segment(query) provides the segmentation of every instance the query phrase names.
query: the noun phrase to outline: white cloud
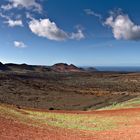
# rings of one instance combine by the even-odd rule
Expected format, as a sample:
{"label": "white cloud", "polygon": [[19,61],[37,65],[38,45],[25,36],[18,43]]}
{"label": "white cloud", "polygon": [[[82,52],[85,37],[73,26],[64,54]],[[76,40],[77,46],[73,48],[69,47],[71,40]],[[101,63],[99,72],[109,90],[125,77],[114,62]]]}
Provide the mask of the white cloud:
{"label": "white cloud", "polygon": [[5,10],[9,10],[13,8],[14,7],[10,4],[6,4],[8,5],[2,5],[1,8]]}
{"label": "white cloud", "polygon": [[7,24],[8,24],[9,27],[21,26],[22,28],[23,24],[22,20],[19,19],[13,20],[9,17],[5,15],[4,16],[1,12],[0,15],[0,17],[5,18],[7,20],[3,22]]}
{"label": "white cloud", "polygon": [[9,2],[11,2],[6,5],[2,5],[1,8],[5,10],[9,10],[13,8],[21,8],[19,7],[28,9],[32,8],[37,11],[40,12],[42,11],[42,7],[38,2],[37,4],[36,0],[9,0]]}
{"label": "white cloud", "polygon": [[129,15],[120,14],[116,16],[111,15],[111,16],[107,18],[104,24],[112,28],[112,30],[113,34],[116,39],[132,40],[140,40],[140,25],[136,25],[128,16]]}
{"label": "white cloud", "polygon": [[37,35],[41,37],[43,37],[47,38],[51,40],[62,41],[67,39],[68,38],[68,34],[61,29],[57,27],[57,25],[53,22],[52,22],[48,19],[39,19],[41,20],[32,19],[29,23],[29,27],[32,32]]}
{"label": "white cloud", "polygon": [[78,29],[77,33],[73,33],[71,34],[70,39],[73,39],[80,40],[85,38],[85,36],[82,31],[81,29]]}
{"label": "white cloud", "polygon": [[44,37],[50,39],[48,40],[63,41],[69,39],[73,39],[80,40],[85,38],[84,34],[81,29],[78,29],[77,33],[71,33],[69,34],[61,29],[55,24],[57,23],[52,22],[48,19],[42,19],[38,20],[31,17],[28,17],[32,20],[29,23],[29,27],[32,32],[37,35],[41,37]]}
{"label": "white cloud", "polygon": [[94,16],[100,19],[101,21],[102,17],[100,14],[99,14],[90,9],[84,9],[84,12],[88,15]]}
{"label": "white cloud", "polygon": [[19,41],[14,41],[14,46],[18,48],[26,48],[27,47],[23,42]]}
{"label": "white cloud", "polygon": [[30,13],[28,12],[26,12],[26,18],[31,20],[35,20],[34,19]]}
{"label": "white cloud", "polygon": [[21,26],[22,28],[23,25],[22,20],[12,20],[10,19],[7,21],[4,22],[7,23],[9,27]]}

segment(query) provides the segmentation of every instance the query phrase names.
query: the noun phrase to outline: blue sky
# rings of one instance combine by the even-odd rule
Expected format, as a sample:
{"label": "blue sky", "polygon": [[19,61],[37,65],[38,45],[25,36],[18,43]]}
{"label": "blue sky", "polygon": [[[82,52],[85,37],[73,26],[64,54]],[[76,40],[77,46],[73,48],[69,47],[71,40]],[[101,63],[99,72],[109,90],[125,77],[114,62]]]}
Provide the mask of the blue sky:
{"label": "blue sky", "polygon": [[23,63],[43,65],[51,65],[55,63],[64,62],[64,63],[73,64],[80,66],[140,66],[140,21],[139,14],[140,12],[139,7],[140,3],[139,0],[108,0],[106,1],[100,0],[30,0],[4,0],[0,2],[0,46],[0,61],[4,63],[10,62],[15,63]]}

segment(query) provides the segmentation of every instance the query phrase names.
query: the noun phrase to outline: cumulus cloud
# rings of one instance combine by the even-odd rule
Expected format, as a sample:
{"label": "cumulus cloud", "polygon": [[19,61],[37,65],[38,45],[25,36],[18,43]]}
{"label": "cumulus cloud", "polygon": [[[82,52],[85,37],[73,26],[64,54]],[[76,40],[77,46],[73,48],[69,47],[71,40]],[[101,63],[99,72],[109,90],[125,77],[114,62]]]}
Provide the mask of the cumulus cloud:
{"label": "cumulus cloud", "polygon": [[1,17],[6,19],[7,20],[3,22],[7,24],[8,24],[9,27],[21,26],[22,28],[23,24],[22,20],[18,19],[14,20],[7,16],[2,14],[1,12],[0,15]]}
{"label": "cumulus cloud", "polygon": [[23,42],[19,41],[14,41],[14,46],[18,48],[26,48],[27,47]]}
{"label": "cumulus cloud", "polygon": [[100,19],[101,21],[102,17],[100,14],[99,14],[90,9],[84,9],[84,11],[87,15],[94,16]]}
{"label": "cumulus cloud", "polygon": [[63,41],[69,39],[74,39],[79,40],[85,38],[84,34],[83,34],[82,30],[79,29],[77,33],[70,33],[70,34],[64,31],[57,26],[55,22],[50,21],[50,19],[42,19],[38,20],[30,17],[31,21],[29,23],[29,27],[32,32],[37,35],[41,37],[44,37],[50,40],[61,41]]}
{"label": "cumulus cloud", "polygon": [[38,2],[37,4],[36,0],[9,0],[9,2],[11,2],[6,5],[2,5],[1,8],[5,10],[9,10],[13,8],[24,8],[28,9],[32,8],[37,11],[40,12],[42,11],[42,7]]}
{"label": "cumulus cloud", "polygon": [[130,40],[140,40],[140,25],[136,25],[129,17],[128,15],[120,14],[116,16],[111,15],[107,18],[104,24],[112,28],[112,31],[115,38],[119,40],[119,39]]}
{"label": "cumulus cloud", "polygon": [[78,29],[77,33],[73,33],[71,34],[70,39],[73,39],[80,40],[85,38],[85,36],[82,30],[80,29]]}
{"label": "cumulus cloud", "polygon": [[44,37],[49,39],[52,40],[60,41],[65,40],[68,38],[68,34],[58,27],[57,26],[54,22],[52,22],[48,19],[42,19],[38,20],[34,19],[29,22],[29,27],[32,32],[37,35],[41,37]]}

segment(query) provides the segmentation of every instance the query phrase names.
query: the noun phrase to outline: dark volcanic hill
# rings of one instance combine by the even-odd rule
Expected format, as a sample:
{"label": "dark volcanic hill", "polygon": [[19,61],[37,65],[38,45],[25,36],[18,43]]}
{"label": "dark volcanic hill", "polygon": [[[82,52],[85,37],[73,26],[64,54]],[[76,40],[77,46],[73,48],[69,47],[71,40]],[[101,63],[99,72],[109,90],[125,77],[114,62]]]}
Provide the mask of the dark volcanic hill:
{"label": "dark volcanic hill", "polygon": [[5,65],[0,62],[0,71],[10,70],[9,69],[6,65]]}
{"label": "dark volcanic hill", "polygon": [[9,63],[4,65],[7,66],[11,71],[16,72],[45,72],[50,71],[50,68],[48,68],[45,66],[30,65],[24,64],[17,64]]}
{"label": "dark volcanic hill", "polygon": [[33,66],[25,64],[17,64],[9,63],[4,65],[8,67],[12,70],[18,70],[16,69],[20,70],[24,70],[22,69],[27,70],[34,70],[33,67]]}
{"label": "dark volcanic hill", "polygon": [[69,65],[65,63],[58,63],[52,66],[51,67],[52,70],[56,72],[81,72],[84,71],[80,68],[79,68],[72,64]]}

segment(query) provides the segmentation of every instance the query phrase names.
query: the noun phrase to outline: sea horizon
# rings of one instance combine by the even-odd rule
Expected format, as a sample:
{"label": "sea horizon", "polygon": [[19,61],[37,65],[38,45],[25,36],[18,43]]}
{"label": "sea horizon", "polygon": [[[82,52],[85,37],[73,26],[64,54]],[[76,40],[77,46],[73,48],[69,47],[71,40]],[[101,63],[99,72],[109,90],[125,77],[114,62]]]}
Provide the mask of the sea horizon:
{"label": "sea horizon", "polygon": [[140,72],[140,66],[93,66],[99,71],[109,71],[122,72],[122,71],[125,72]]}

